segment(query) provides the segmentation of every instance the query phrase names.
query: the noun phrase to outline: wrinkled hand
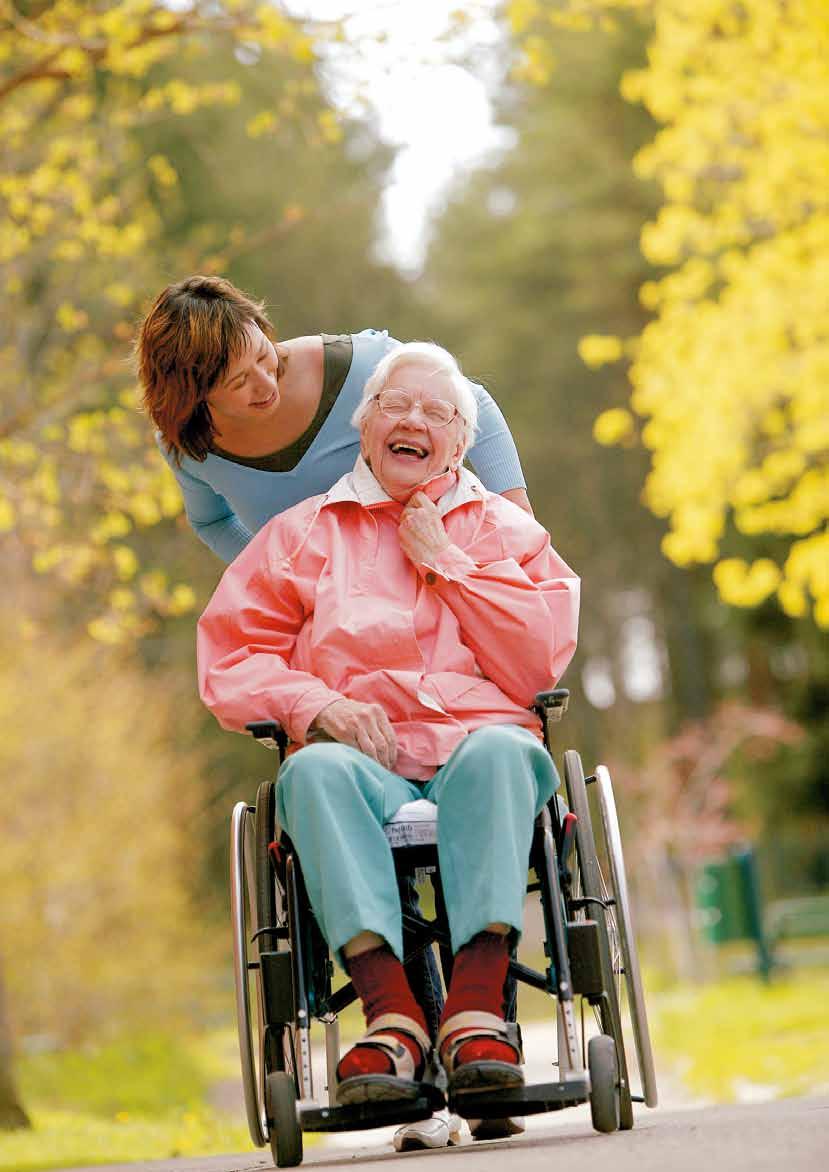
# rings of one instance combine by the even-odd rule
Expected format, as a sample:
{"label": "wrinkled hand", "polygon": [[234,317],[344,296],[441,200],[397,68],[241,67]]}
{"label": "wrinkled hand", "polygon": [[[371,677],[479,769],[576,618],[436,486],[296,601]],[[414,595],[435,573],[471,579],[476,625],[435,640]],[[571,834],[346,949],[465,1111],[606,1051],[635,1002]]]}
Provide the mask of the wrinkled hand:
{"label": "wrinkled hand", "polygon": [[449,546],[450,542],[438,509],[424,492],[416,492],[403,510],[399,526],[399,536],[401,547],[405,555],[415,564],[428,563]]}
{"label": "wrinkled hand", "polygon": [[395,733],[383,708],[377,704],[360,702],[343,698],[332,702],[320,712],[310,727],[322,730],[339,742],[356,748],[388,769],[393,769],[397,755],[397,745]]}

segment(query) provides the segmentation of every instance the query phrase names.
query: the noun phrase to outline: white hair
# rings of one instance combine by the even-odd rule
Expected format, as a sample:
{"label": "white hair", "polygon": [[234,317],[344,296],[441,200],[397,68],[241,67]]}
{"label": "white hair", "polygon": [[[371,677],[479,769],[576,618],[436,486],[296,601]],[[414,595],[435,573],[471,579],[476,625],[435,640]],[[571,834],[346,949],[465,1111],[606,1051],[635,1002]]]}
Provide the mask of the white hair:
{"label": "white hair", "polygon": [[394,371],[400,366],[414,364],[430,367],[429,374],[441,373],[447,376],[456,394],[458,410],[465,424],[462,458],[472,444],[477,428],[478,403],[472,386],[463,374],[456,359],[444,348],[430,342],[412,342],[397,345],[380,360],[364,386],[362,398],[351,418],[352,425],[359,429],[375,396],[387,385]]}

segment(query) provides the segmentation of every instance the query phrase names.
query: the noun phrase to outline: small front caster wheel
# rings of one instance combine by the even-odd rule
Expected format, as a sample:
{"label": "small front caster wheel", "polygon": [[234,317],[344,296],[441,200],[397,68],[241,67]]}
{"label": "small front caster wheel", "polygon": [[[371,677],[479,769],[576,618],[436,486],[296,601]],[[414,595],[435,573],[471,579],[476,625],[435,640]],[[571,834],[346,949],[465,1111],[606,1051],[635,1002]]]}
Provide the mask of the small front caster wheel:
{"label": "small front caster wheel", "polygon": [[611,1133],[620,1128],[620,1104],[618,1068],[615,1043],[609,1035],[601,1034],[591,1038],[588,1044],[588,1067],[591,1084],[590,1104],[592,1124],[595,1130],[601,1133]]}
{"label": "small front caster wheel", "polygon": [[302,1132],[297,1118],[296,1105],[296,1095],[293,1077],[288,1072],[275,1072],[268,1074],[266,1082],[266,1098],[269,1129],[269,1140],[274,1162],[278,1168],[295,1167],[301,1164],[303,1157]]}

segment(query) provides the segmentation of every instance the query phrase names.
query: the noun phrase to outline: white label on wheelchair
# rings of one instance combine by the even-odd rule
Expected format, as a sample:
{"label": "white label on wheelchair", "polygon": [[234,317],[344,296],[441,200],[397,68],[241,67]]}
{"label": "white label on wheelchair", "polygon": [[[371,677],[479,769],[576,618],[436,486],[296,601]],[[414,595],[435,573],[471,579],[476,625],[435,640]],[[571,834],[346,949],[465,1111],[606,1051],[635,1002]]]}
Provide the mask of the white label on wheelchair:
{"label": "white label on wheelchair", "polygon": [[437,809],[434,804],[424,799],[418,799],[401,806],[384,828],[388,840],[392,848],[429,845],[435,844],[437,840]]}

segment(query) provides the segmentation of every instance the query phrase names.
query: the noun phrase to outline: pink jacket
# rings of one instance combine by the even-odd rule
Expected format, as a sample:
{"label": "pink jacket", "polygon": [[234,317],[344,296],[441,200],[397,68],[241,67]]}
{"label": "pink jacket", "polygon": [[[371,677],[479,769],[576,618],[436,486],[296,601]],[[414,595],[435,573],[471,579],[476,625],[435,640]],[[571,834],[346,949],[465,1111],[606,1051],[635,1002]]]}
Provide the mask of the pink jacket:
{"label": "pink jacket", "polygon": [[540,723],[529,707],[538,691],[555,685],[576,647],[579,580],[552,548],[545,529],[513,503],[487,491],[467,469],[432,481],[425,489],[437,503],[452,545],[431,565],[413,565],[400,549],[397,532],[402,506],[387,497],[361,458],[353,471],[336,483],[328,494],[309,499],[273,518],[228,567],[198,625],[198,666],[201,697],[224,727],[241,731],[250,720],[276,718],[298,746],[304,743],[309,725],[326,705],[343,697],[382,705],[399,741],[396,773],[414,779],[430,778],[466,734],[487,723],[514,723],[540,733]]}

